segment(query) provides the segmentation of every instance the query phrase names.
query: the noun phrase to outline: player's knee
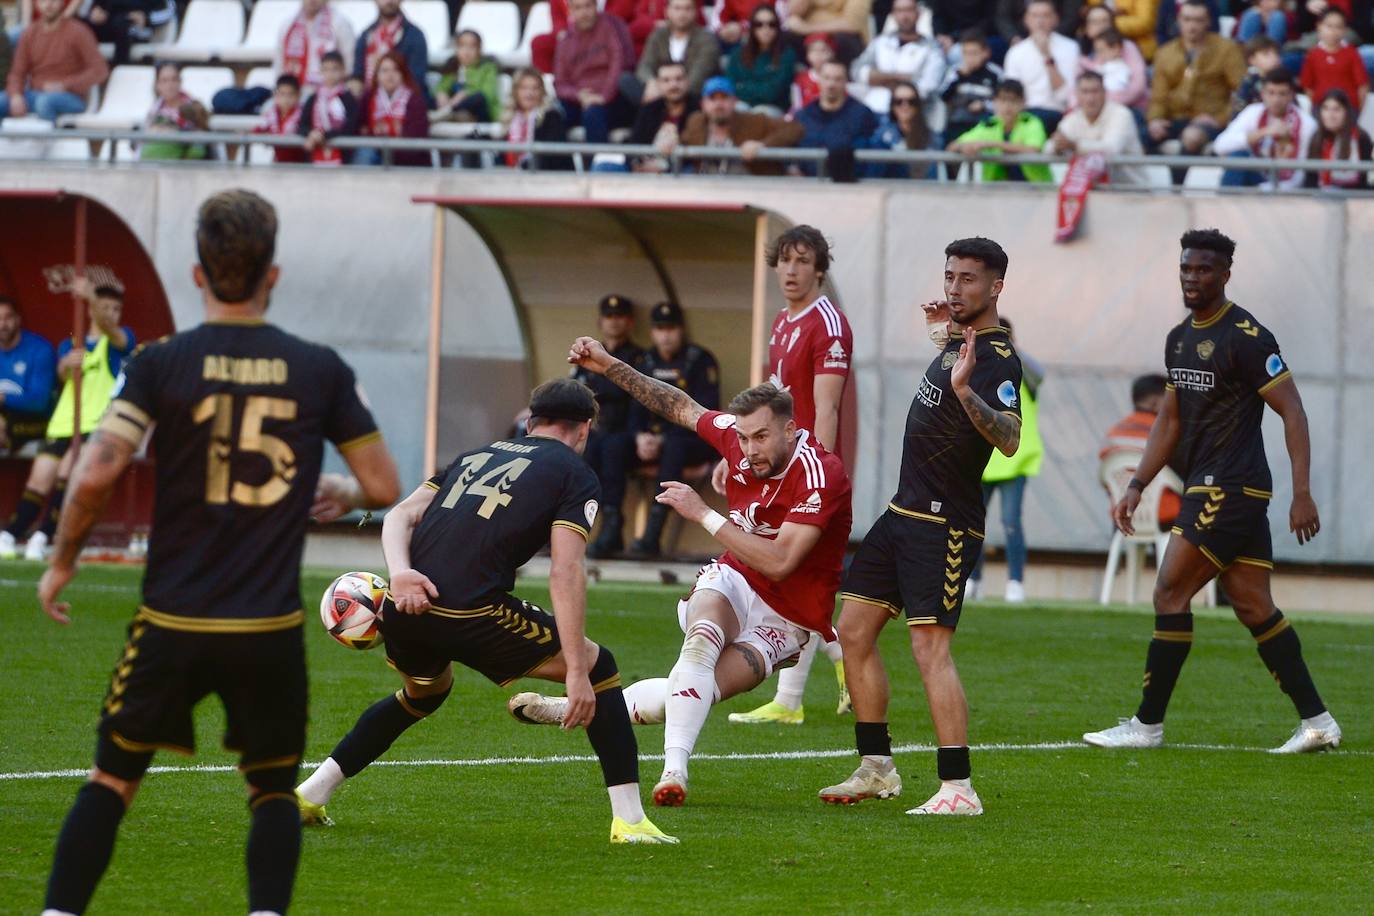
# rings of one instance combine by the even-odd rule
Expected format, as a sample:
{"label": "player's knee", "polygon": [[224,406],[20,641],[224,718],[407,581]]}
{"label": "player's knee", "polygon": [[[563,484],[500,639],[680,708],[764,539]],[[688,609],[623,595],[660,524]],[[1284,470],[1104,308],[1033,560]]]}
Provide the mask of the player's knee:
{"label": "player's knee", "polygon": [[932,671],[949,664],[951,660],[949,641],[941,631],[931,627],[911,627],[913,657],[922,672]]}
{"label": "player's knee", "polygon": [[103,786],[115,792],[122,800],[126,809],[130,807],[136,795],[141,784],[141,778],[131,779],[123,778],[103,770],[97,766],[93,768],[90,774],[89,781]]}
{"label": "player's knee", "polygon": [[1167,614],[1182,613],[1188,609],[1191,597],[1186,591],[1178,579],[1161,574],[1156,582],[1153,595],[1153,603],[1157,614]]}
{"label": "player's knee", "polygon": [[298,771],[299,756],[291,764],[251,769],[245,770],[243,775],[248,787],[250,808],[270,797],[285,796],[294,799],[294,788]]}
{"label": "player's knee", "polygon": [[[434,696],[446,697],[451,692],[453,681],[452,668],[450,664],[438,677],[421,681],[404,676],[404,691],[408,698],[419,699]],[[440,704],[444,700],[440,699]]]}
{"label": "player's knee", "polygon": [[435,684],[426,688],[427,692],[419,695],[412,694],[409,685],[401,691],[402,695],[398,698],[407,709],[421,717],[426,717],[439,709],[450,695],[452,687],[452,679],[450,674],[447,685],[435,692]]}
{"label": "player's knee", "polygon": [[610,650],[603,646],[599,646],[595,660],[589,671],[589,678],[595,690],[599,692],[619,685],[619,673],[616,661]]}
{"label": "player's knee", "polygon": [[685,661],[714,668],[725,643],[725,635],[723,629],[711,620],[698,620],[689,626],[680,656]]}

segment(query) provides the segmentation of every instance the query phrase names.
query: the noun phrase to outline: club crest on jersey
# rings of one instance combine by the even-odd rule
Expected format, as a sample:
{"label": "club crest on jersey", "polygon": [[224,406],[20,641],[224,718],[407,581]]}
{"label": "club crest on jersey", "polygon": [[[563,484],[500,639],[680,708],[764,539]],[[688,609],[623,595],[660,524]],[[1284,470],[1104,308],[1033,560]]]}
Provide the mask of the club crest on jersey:
{"label": "club crest on jersey", "polygon": [[941,366],[942,370],[947,370],[953,367],[958,359],[958,352],[952,350],[944,353],[941,362]]}
{"label": "club crest on jersey", "polygon": [[1215,343],[1211,340],[1205,340],[1197,344],[1196,349],[1198,356],[1204,360],[1210,359],[1215,349]]}
{"label": "club crest on jersey", "polygon": [[819,514],[822,507],[822,500],[818,491],[813,491],[811,495],[792,509],[792,513],[809,514]]}
{"label": "club crest on jersey", "polygon": [[943,504],[942,501],[932,501],[930,505],[931,505],[931,511],[934,513],[938,513],[941,509]]}
{"label": "club crest on jersey", "polygon": [[1018,397],[1016,388],[1010,380],[1006,380],[999,385],[997,392],[998,399],[1006,406],[1010,408],[1016,408],[1018,401]]}
{"label": "club crest on jersey", "polygon": [[596,517],[598,513],[599,506],[597,500],[588,500],[584,505],[584,512],[589,530],[594,525]]}
{"label": "club crest on jersey", "polygon": [[1284,368],[1284,364],[1280,354],[1272,354],[1266,359],[1265,368],[1268,375],[1272,378],[1280,374]]}
{"label": "club crest on jersey", "polygon": [[791,350],[799,338],[801,332],[801,328],[794,329],[787,345],[788,353]]}
{"label": "club crest on jersey", "polygon": [[923,376],[918,386],[916,396],[919,401],[927,407],[934,408],[940,405],[942,397],[942,391],[939,387],[932,384],[927,378]]}

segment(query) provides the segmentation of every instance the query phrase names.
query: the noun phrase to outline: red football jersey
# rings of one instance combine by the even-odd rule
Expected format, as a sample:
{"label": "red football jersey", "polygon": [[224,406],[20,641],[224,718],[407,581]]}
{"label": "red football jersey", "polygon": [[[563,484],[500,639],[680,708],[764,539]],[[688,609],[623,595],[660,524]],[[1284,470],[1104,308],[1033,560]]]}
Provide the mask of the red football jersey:
{"label": "red football jersey", "polygon": [[697,433],[723,456],[731,469],[726,488],[731,523],[750,533],[774,540],[785,522],[821,527],[822,535],[802,564],[787,578],[777,583],[752,569],[727,551],[718,561],[739,571],[759,595],[782,617],[833,640],[832,620],[852,518],[850,483],[840,458],[828,452],[803,429],[786,469],[776,477],[760,480],[753,473],[740,446],[733,415],[709,410],[697,423]]}
{"label": "red football jersey", "polygon": [[852,335],[848,321],[842,312],[823,295],[795,318],[789,317],[787,309],[781,310],[772,327],[769,345],[769,380],[790,392],[794,401],[794,417],[799,428],[814,432],[816,416],[814,386],[815,376],[831,374],[848,377],[852,352]]}

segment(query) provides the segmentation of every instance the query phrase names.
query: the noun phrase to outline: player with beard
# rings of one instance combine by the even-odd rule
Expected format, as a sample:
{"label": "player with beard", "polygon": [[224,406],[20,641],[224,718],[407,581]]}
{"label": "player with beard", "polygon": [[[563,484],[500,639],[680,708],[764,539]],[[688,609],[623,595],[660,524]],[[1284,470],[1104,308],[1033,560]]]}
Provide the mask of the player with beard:
{"label": "player with beard", "polygon": [[[689,758],[712,704],[755,688],[779,668],[795,664],[805,644],[818,637],[834,639],[831,620],[851,523],[851,488],[842,463],[794,422],[792,396],[769,382],[743,391],[731,401],[728,413],[706,410],[680,389],[640,373],[610,356],[594,339],[581,337],[572,345],[569,360],[580,367],[605,376],[663,418],[694,431],[724,455],[733,470],[727,481],[730,520],[710,509],[691,486],[668,480],[657,500],[704,527],[727,551],[702,570],[691,594],[678,605],[679,622],[685,636],[680,656],[669,677],[640,681],[625,688],[625,700],[635,723],[664,725],[665,769],[652,795],[657,806],[680,806],[686,799]],[[509,709],[518,720],[540,724],[560,723],[568,700],[528,692],[511,698]]]}
{"label": "player with beard", "polygon": [[1343,734],[1320,697],[1304,660],[1296,631],[1275,605],[1271,594],[1272,548],[1267,510],[1273,487],[1260,428],[1266,404],[1282,417],[1291,465],[1293,495],[1288,526],[1302,545],[1321,530],[1318,511],[1309,489],[1310,443],[1306,416],[1299,393],[1273,335],[1226,295],[1236,243],[1215,229],[1189,231],[1181,237],[1180,279],[1184,303],[1192,315],[1169,333],[1164,354],[1170,381],[1135,475],[1112,515],[1122,532],[1133,534],[1132,517],[1143,490],[1167,462],[1178,468],[1186,481],[1184,497],[1155,585],[1155,628],[1147,653],[1142,700],[1135,715],[1117,726],[1082,736],[1088,744],[1103,747],[1153,748],[1163,744],[1163,717],[1193,639],[1192,597],[1211,579],[1219,577],[1238,620],[1250,630],[1263,663],[1295,706],[1301,721],[1288,741],[1271,753],[1302,753],[1337,747]]}
{"label": "player with beard", "polygon": [[909,411],[897,494],[862,542],[845,578],[839,630],[847,679],[856,718],[855,733],[861,764],[847,780],[818,792],[823,802],[845,804],[900,795],[902,782],[893,762],[887,719],[890,686],[876,643],[885,624],[905,612],[913,654],[923,681],[938,744],[937,763],[941,789],[908,814],[979,815],[984,807],[971,785],[965,696],[950,650],[963,602],[965,584],[981,552],[985,511],[981,478],[993,447],[1010,457],[1019,449],[1021,365],[996,309],[1009,260],[1001,247],[990,239],[974,238],[954,241],[945,249],[944,300],[923,305],[931,335],[942,350],[926,370]]}

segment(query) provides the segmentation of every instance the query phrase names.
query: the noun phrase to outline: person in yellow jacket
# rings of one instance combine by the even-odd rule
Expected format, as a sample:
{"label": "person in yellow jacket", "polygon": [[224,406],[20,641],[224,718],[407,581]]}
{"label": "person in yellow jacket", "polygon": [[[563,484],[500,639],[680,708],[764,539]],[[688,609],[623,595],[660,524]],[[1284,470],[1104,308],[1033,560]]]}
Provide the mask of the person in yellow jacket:
{"label": "person in yellow jacket", "polygon": [[69,451],[77,417],[75,388],[71,379],[78,366],[81,370],[80,431],[84,437],[95,429],[107,406],[125,359],[132,353],[136,342],[132,329],[120,325],[124,292],[115,286],[96,286],[86,279],[79,281],[75,292],[88,303],[88,334],[80,351],[69,337],[58,346],[57,376],[63,387],[46,432],[46,437],[33,464],[19,504],[6,529],[0,535],[0,559],[12,559],[16,554],[16,543],[42,514],[45,499],[48,507],[38,530],[28,539],[24,555],[26,560],[43,560],[60,514],[66,483],[75,456]]}
{"label": "person in yellow jacket", "polygon": [[[1020,390],[1021,420],[1020,448],[1010,459],[994,449],[983,475],[984,503],[989,505],[994,493],[1000,494],[999,498],[1008,572],[1005,600],[1012,603],[1025,602],[1024,577],[1027,549],[1022,520],[1024,494],[1028,479],[1040,473],[1044,450],[1038,427],[1038,393],[1045,374],[1043,366],[1018,348],[1023,371]],[[978,598],[983,561],[981,553],[967,585],[967,598]],[[1012,337],[1012,324],[1003,316],[1000,321]]]}

